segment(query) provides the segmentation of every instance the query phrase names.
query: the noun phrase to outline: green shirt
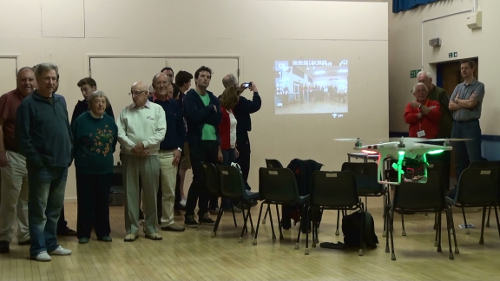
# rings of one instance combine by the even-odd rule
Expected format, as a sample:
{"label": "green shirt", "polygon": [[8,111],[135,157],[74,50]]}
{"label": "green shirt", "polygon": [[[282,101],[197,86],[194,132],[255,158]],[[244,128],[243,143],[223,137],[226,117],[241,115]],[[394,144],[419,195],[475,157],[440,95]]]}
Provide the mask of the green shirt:
{"label": "green shirt", "polygon": [[434,86],[432,91],[428,95],[428,99],[431,100],[438,101],[440,104],[440,108],[441,118],[439,122],[439,131],[436,138],[448,138],[451,136],[452,122],[453,121],[451,113],[449,109],[449,99],[445,90],[442,88]]}
{"label": "green shirt", "polygon": [[113,155],[117,141],[117,134],[118,130],[114,120],[106,114],[101,118],[97,119],[91,116],[90,111],[79,116],[72,125],[72,130],[74,142],[74,152],[75,164],[77,173],[84,174],[108,174],[113,173],[114,160]]}
{"label": "green shirt", "polygon": [[[217,140],[216,131],[214,125],[204,124],[202,130],[202,140]],[[198,94],[202,101],[205,106],[208,106],[210,103],[210,97],[208,94],[202,95]]]}

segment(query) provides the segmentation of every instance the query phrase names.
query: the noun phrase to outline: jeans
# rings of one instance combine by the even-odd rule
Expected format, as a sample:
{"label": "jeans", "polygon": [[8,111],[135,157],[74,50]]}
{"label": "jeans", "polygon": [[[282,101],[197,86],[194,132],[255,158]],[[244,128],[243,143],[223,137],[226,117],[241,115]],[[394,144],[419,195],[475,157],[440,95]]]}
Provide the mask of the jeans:
{"label": "jeans", "polygon": [[29,197],[28,201],[29,215],[29,225],[31,244],[30,253],[31,257],[37,256],[40,252],[45,251],[50,252],[58,248],[57,237],[57,222],[64,203],[64,199],[68,168],[66,167],[45,167],[38,169],[32,169],[28,168],[29,188]]}
{"label": "jeans", "polygon": [[103,174],[99,175],[79,173],[77,168],[76,178],[77,180],[77,210],[77,238],[90,238],[92,229],[94,228],[97,238],[101,239],[102,237],[110,235],[109,206],[109,198],[113,174]]}
{"label": "jeans", "polygon": [[206,187],[203,174],[204,174],[202,163],[208,163],[217,164],[218,145],[216,141],[202,141],[190,144],[190,156],[193,173],[193,180],[189,189],[186,206],[186,216],[194,215],[194,211],[197,203],[199,208],[198,215],[201,216],[208,212],[208,191]]}
{"label": "jeans", "polygon": [[471,162],[485,160],[482,156],[481,149],[481,130],[479,120],[475,120],[470,122],[464,123],[460,123],[456,121],[453,122],[451,137],[454,138],[466,138],[472,140],[466,141],[460,141],[452,142],[452,146],[455,153],[456,176],[458,181],[463,170],[464,170],[469,166]]}

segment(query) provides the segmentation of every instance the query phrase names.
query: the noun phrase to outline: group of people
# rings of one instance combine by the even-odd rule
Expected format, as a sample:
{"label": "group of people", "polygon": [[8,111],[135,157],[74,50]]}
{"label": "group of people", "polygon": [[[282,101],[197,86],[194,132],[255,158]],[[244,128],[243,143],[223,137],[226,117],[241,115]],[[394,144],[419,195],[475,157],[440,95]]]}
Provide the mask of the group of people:
{"label": "group of people", "polygon": [[[413,88],[413,93],[415,100],[407,104],[404,115],[405,120],[409,127],[409,136],[414,137],[431,139],[438,138],[461,138],[465,141],[451,141],[455,156],[456,177],[458,181],[461,174],[472,162],[486,160],[482,157],[481,148],[481,131],[479,120],[481,116],[482,106],[485,91],[484,84],[474,78],[475,62],[471,60],[460,61],[461,75],[464,81],[456,86],[449,98],[444,89],[433,85],[430,73],[422,71],[417,74],[418,81]],[[445,153],[436,161],[443,161],[449,168],[450,160],[450,153]],[[447,178],[449,179],[449,172]]]}
{"label": "group of people", "polygon": [[[185,205],[184,226],[197,227],[195,209],[198,204],[198,219],[200,223],[214,223],[209,214],[209,201],[218,203],[218,198],[209,198],[204,182],[202,162],[229,165],[236,160],[240,164],[245,182],[247,181],[250,162],[250,145],[248,133],[251,129],[250,114],[260,110],[261,102],[255,83],[238,85],[236,77],[230,73],[222,79],[225,91],[218,97],[208,90],[212,73],[210,68],[202,66],[193,75],[182,70],[174,77],[173,69],[166,67],[152,78],[152,92],[147,84],[141,81],[132,84],[129,94],[134,102],[123,109],[116,121],[107,95],[98,89],[95,80],[89,77],[81,79],[77,84],[85,98],[78,102],[69,121],[66,101],[63,96],[56,93],[59,81],[58,67],[50,63],[42,63],[32,68],[24,67],[17,72],[17,89],[0,96],[0,166],[2,175],[0,213],[0,253],[8,253],[16,220],[18,224],[18,245],[31,245],[30,255],[33,260],[50,261],[52,255],[70,255],[71,251],[60,246],[57,241],[58,222],[62,217],[68,169],[73,163],[76,170],[77,209],[77,235],[79,244],[88,244],[93,228],[99,241],[112,242],[109,215],[109,196],[113,178],[115,147],[119,143],[125,199],[125,242],[132,242],[138,238],[140,227],[140,197],[144,214],[143,230],[147,239],[162,240],[158,227],[165,231],[184,231],[184,227],[174,222],[174,215]],[[193,179],[187,197],[183,197],[183,180],[190,165],[193,170]],[[241,95],[248,87],[253,93],[253,100],[248,100]],[[233,202],[222,202],[221,207],[230,208]],[[194,77],[195,87],[190,89]]]}

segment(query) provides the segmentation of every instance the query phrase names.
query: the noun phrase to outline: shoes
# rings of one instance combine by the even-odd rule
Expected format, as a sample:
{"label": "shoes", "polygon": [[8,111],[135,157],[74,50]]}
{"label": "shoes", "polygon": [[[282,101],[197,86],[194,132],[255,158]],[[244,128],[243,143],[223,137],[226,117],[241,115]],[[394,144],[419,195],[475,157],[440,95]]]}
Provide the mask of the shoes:
{"label": "shoes", "polygon": [[124,239],[125,242],[132,242],[134,241],[139,237],[135,234],[127,234],[125,238]]}
{"label": "shoes", "polygon": [[7,241],[0,241],[0,253],[9,253],[10,250],[9,245],[10,243]]}
{"label": "shoes", "polygon": [[145,234],[145,236],[147,239],[156,240],[162,240],[162,237],[157,233],[154,233],[150,234]]}
{"label": "shoes", "polygon": [[179,202],[181,206],[185,208],[187,200],[184,198]]}
{"label": "shoes", "polygon": [[198,222],[195,220],[194,215],[185,215],[185,219],[184,224],[186,227],[195,228],[198,226]]}
{"label": "shoes", "polygon": [[50,252],[50,254],[55,255],[69,255],[73,252],[71,250],[63,248],[64,247],[60,246],[54,250]]}
{"label": "shoes", "polygon": [[89,242],[89,238],[85,237],[81,237],[83,238],[79,238],[78,241],[79,244],[87,244]]}
{"label": "shoes", "polygon": [[180,232],[185,231],[185,228],[175,223],[165,227],[161,227],[161,230],[166,231]]}
{"label": "shoes", "polygon": [[112,242],[112,238],[109,236],[104,236],[100,238],[98,238],[99,241],[108,242]]}
{"label": "shoes", "polygon": [[51,261],[51,256],[45,251],[43,251],[39,253],[34,257],[32,257],[32,259],[43,262],[46,262]]}
{"label": "shoes", "polygon": [[200,223],[208,224],[212,224],[216,222],[215,221],[211,219],[209,214],[208,212],[204,214],[202,218],[200,218]]}
{"label": "shoes", "polygon": [[66,229],[62,231],[58,231],[58,233],[57,234],[61,236],[76,236],[76,231],[69,228],[66,228]]}
{"label": "shoes", "polygon": [[22,246],[27,245],[31,245],[31,240],[30,239],[20,242],[18,242],[18,245]]}

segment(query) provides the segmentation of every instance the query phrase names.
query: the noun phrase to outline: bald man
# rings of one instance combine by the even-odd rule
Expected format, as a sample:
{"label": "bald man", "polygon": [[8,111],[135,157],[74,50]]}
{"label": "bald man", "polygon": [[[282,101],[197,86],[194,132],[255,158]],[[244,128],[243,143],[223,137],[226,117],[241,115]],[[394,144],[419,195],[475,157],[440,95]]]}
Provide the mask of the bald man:
{"label": "bald man", "polygon": [[157,220],[156,203],[159,185],[160,165],[158,154],[161,142],[164,138],[166,133],[166,121],[165,112],[161,106],[148,100],[148,86],[143,82],[137,82],[132,85],[130,94],[134,102],[123,109],[117,122],[118,130],[118,140],[121,146],[123,169],[123,181],[125,189],[126,202],[125,207],[125,225],[127,234],[124,242],[132,242],[138,238],[139,226],[139,179],[143,190],[143,204],[145,208],[145,237],[152,240],[161,240],[162,238],[158,233],[156,225]]}

